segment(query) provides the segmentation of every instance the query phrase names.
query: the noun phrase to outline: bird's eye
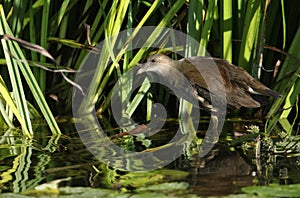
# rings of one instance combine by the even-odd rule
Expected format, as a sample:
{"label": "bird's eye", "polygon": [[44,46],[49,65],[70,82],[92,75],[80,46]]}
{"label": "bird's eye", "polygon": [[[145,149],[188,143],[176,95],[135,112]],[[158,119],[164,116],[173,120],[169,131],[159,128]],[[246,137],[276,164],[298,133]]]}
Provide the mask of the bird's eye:
{"label": "bird's eye", "polygon": [[155,59],[151,59],[151,62],[156,62]]}

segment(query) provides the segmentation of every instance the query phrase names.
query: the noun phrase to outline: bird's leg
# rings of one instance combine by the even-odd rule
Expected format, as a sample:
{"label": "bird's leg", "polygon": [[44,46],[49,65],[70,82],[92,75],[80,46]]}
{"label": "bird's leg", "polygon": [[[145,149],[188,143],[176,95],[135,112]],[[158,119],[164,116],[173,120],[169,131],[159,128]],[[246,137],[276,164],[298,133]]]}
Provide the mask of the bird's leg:
{"label": "bird's leg", "polygon": [[217,143],[219,139],[219,134],[218,123],[218,119],[217,115],[214,115],[214,113],[212,113],[211,118],[211,126],[209,126],[207,133],[209,134],[206,134],[208,138],[208,142],[209,141],[213,144]]}
{"label": "bird's leg", "polygon": [[199,154],[199,157],[203,157],[208,154],[217,142],[218,142],[219,138],[219,133],[220,131],[218,125],[218,117],[213,112],[211,115],[211,122],[208,129],[206,134],[203,140]]}
{"label": "bird's leg", "polygon": [[213,142],[214,144],[218,142],[219,138],[219,133],[218,124],[219,122],[217,121],[219,121],[217,116],[212,114],[211,116],[211,120],[213,125],[212,128],[213,138]]}
{"label": "bird's leg", "polygon": [[205,109],[206,109],[211,112],[211,120],[212,128],[210,124],[208,131],[208,134],[205,135],[208,136],[210,141],[215,144],[219,140],[218,123],[217,110],[207,101],[202,97],[201,96],[197,96],[197,99],[201,102]]}

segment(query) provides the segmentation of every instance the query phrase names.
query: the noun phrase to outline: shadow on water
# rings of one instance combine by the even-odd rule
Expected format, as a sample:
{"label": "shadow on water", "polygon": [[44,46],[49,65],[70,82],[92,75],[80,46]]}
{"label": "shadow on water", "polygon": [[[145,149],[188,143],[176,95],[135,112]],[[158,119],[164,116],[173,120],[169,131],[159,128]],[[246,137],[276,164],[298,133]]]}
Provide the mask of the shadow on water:
{"label": "shadow on water", "polygon": [[[240,193],[242,187],[257,185],[266,185],[271,183],[284,184],[300,183],[298,156],[288,157],[283,155],[261,154],[260,159],[255,159],[254,149],[250,147],[256,144],[255,137],[245,145],[238,143],[231,147],[232,140],[238,138],[234,136],[242,125],[231,122],[226,122],[220,141],[204,158],[200,158],[195,151],[181,156],[164,168],[162,172],[138,173],[136,174],[115,170],[98,161],[86,148],[79,137],[73,125],[66,122],[62,124],[63,135],[59,137],[52,137],[44,124],[37,124],[35,128],[36,135],[31,142],[18,135],[19,131],[8,130],[1,133],[0,162],[0,192],[5,193],[20,193],[28,191],[41,184],[64,178],[69,178],[62,181],[59,186],[103,188],[112,190],[117,193],[124,192],[130,195],[140,192],[138,189],[164,183],[185,185],[179,192],[176,188],[166,191],[167,195],[180,196],[195,194],[202,196],[217,196]],[[174,134],[173,127],[169,127],[151,137],[151,141],[160,144]],[[118,143],[123,145],[127,140],[138,148],[145,148],[137,139],[127,139],[125,134]],[[202,132],[200,128],[198,136],[200,137]],[[173,126],[171,122],[168,126]],[[180,192],[178,195],[173,193]]]}
{"label": "shadow on water", "polygon": [[[242,187],[249,186],[253,185],[256,177],[252,175],[253,167],[245,162],[245,161],[237,151],[231,151],[225,147],[218,144],[206,158],[200,158],[194,157],[186,162],[185,166],[180,168],[182,170],[187,170],[190,174],[186,179],[190,184],[193,190],[196,194],[208,196],[217,195],[225,195],[234,193],[238,193]],[[183,160],[180,162],[183,163]]]}

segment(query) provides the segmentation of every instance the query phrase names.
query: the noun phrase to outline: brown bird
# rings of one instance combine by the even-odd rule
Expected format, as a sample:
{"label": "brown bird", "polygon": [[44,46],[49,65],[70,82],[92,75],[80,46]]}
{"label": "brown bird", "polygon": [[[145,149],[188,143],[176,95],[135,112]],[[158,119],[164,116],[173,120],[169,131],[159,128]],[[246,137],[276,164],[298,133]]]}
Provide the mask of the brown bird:
{"label": "brown bird", "polygon": [[[225,60],[217,58],[195,56],[195,57],[184,58],[177,61],[172,59],[167,56],[161,54],[157,54],[148,58],[147,62],[143,64],[138,64],[139,68],[137,74],[141,74],[145,73],[150,77],[156,77],[171,87],[172,91],[177,95],[185,99],[194,104],[199,101],[201,106],[206,110],[210,112],[217,112],[221,104],[238,109],[241,107],[252,108],[260,107],[263,104],[255,98],[255,95],[269,96],[277,98],[281,97],[281,95],[275,91],[272,90],[254,78],[243,69],[232,64]],[[216,105],[212,105],[212,97],[214,100]]]}

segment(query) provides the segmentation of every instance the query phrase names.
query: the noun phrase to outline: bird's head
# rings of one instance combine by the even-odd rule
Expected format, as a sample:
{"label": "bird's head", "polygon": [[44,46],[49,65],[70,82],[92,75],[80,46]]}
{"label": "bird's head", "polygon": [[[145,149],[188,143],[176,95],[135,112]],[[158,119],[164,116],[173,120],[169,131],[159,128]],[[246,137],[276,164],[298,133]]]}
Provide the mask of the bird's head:
{"label": "bird's head", "polygon": [[140,67],[137,73],[138,75],[147,72],[154,72],[163,76],[169,73],[170,67],[176,67],[178,63],[176,62],[178,61],[173,60],[167,56],[165,55],[160,54],[156,54],[154,55],[153,55],[148,58],[146,63],[142,64],[137,64],[138,67]]}

